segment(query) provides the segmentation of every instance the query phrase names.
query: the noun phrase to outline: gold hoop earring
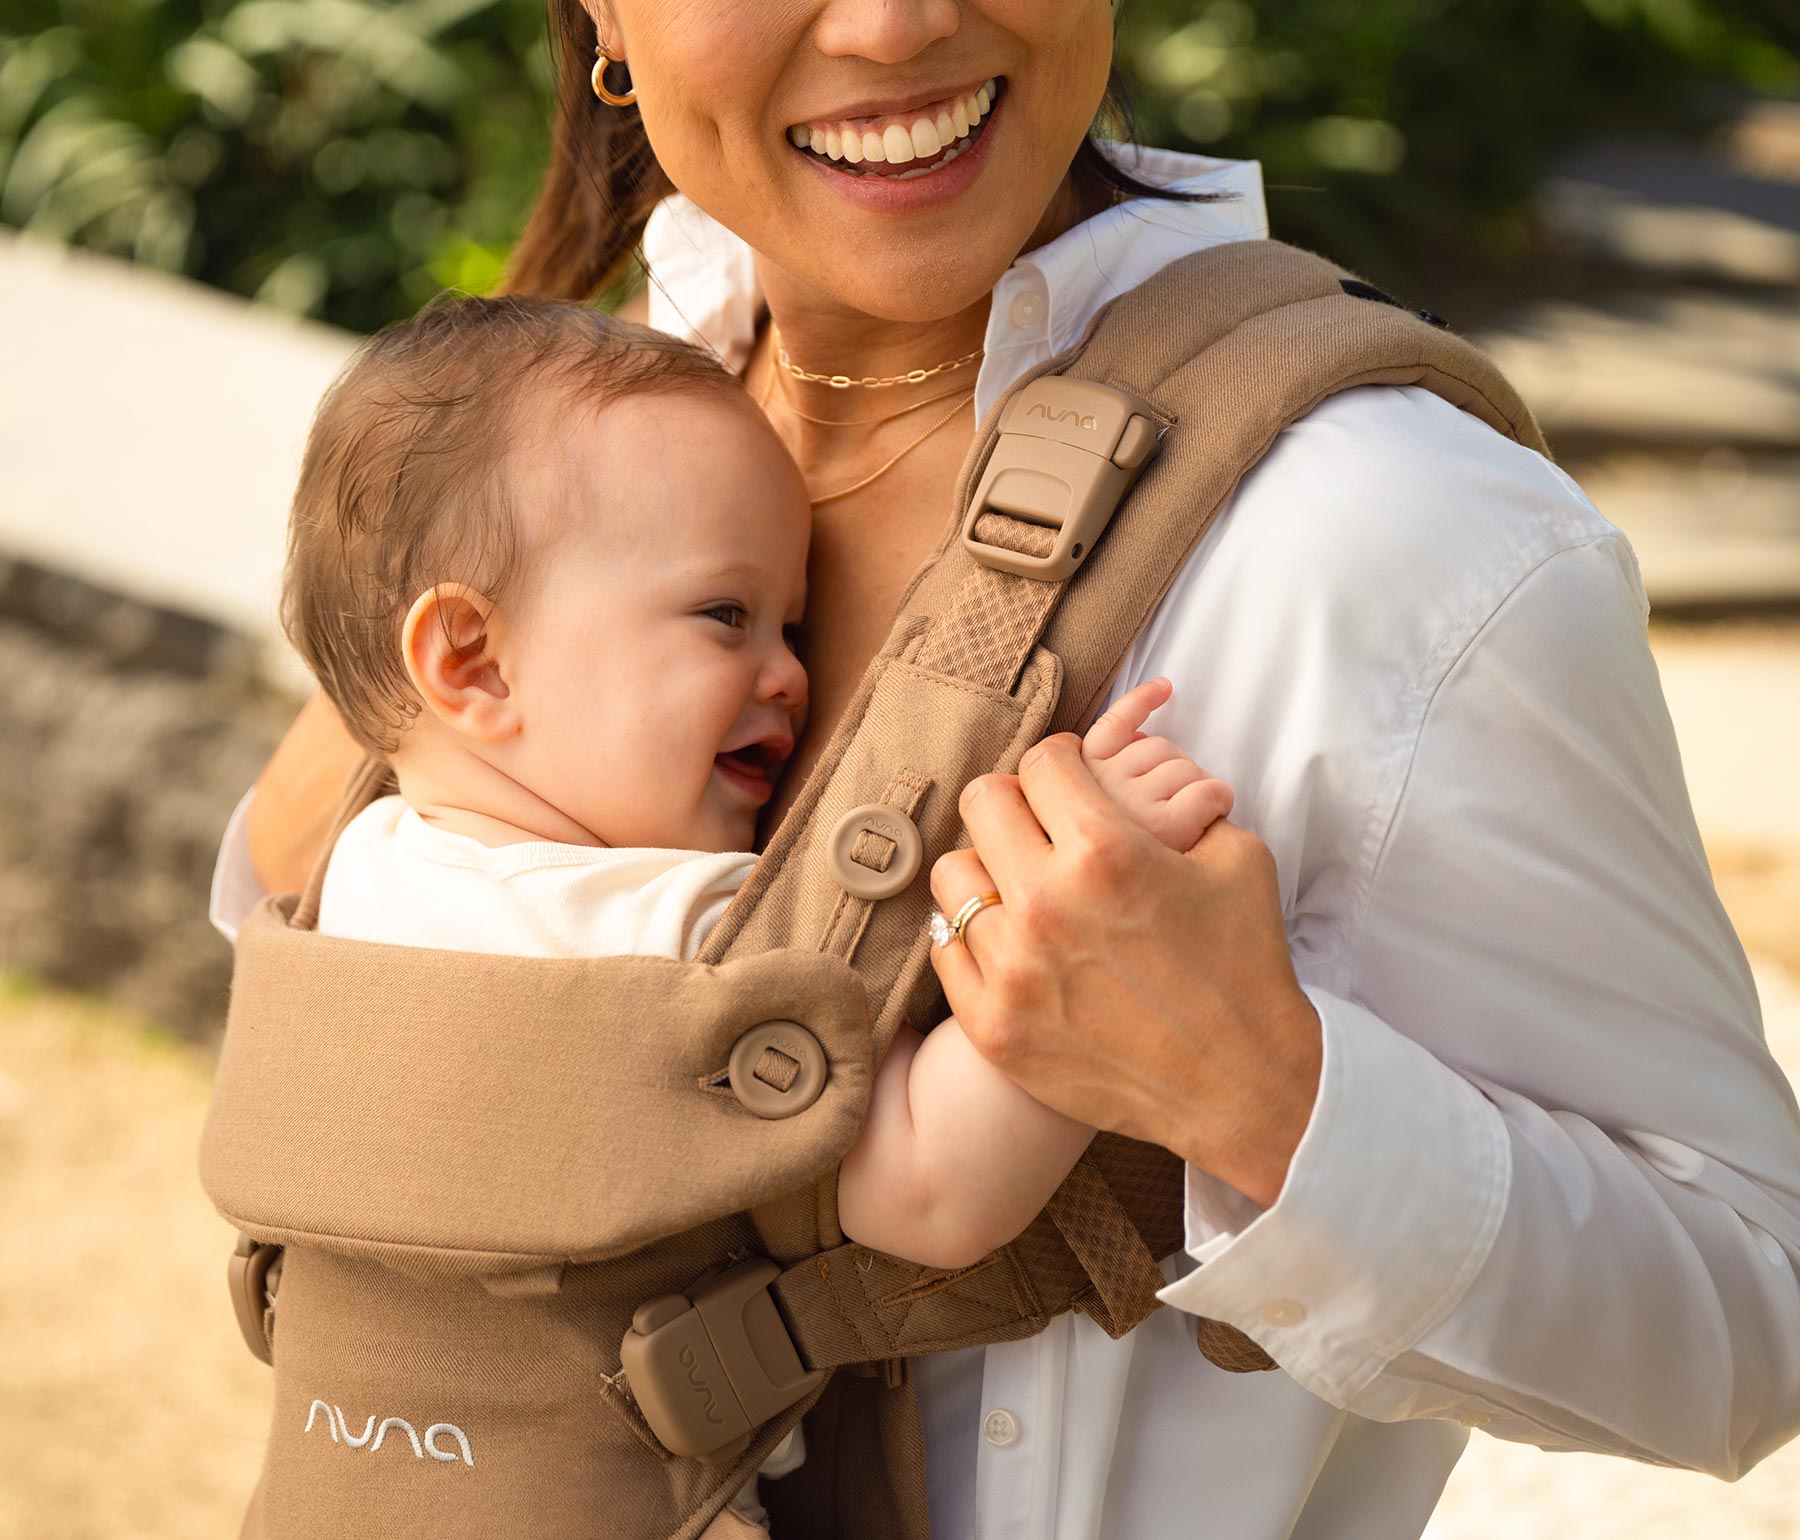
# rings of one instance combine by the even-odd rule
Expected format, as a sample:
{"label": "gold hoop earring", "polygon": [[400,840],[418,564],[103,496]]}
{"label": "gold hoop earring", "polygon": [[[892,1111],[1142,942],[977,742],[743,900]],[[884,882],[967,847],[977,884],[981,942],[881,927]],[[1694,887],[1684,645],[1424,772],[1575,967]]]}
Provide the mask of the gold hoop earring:
{"label": "gold hoop earring", "polygon": [[609,105],[619,107],[633,104],[636,99],[635,85],[625,94],[617,94],[607,88],[604,78],[605,71],[610,64],[624,64],[623,58],[614,58],[606,53],[602,44],[597,41],[596,46],[597,58],[591,74],[591,85],[596,96]]}

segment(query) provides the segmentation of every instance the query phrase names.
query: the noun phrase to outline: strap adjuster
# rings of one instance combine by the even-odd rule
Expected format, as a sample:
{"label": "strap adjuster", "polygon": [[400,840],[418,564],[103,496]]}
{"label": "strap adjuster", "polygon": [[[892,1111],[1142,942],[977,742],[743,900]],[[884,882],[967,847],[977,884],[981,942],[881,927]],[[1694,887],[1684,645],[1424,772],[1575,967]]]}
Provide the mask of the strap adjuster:
{"label": "strap adjuster", "polygon": [[670,1452],[712,1464],[729,1463],[745,1450],[755,1429],[808,1394],[826,1378],[824,1370],[806,1370],[768,1289],[782,1271],[771,1260],[753,1257],[680,1294],[663,1295],[639,1307],[621,1345],[621,1361],[635,1399],[653,1433]]}
{"label": "strap adjuster", "polygon": [[271,1266],[281,1257],[282,1247],[255,1241],[251,1236],[240,1233],[234,1251],[228,1260],[227,1283],[241,1333],[252,1354],[266,1364],[272,1364],[272,1348],[265,1326],[265,1312],[270,1302],[268,1286]]}
{"label": "strap adjuster", "polygon": [[[1159,447],[1163,426],[1150,404],[1120,388],[1047,374],[1025,386],[1009,400],[999,423],[999,436],[963,521],[962,546],[983,565],[1017,576],[1051,583],[1069,578],[1092,549],[1127,491]],[[979,537],[980,521],[990,513],[1005,514],[1053,533],[1043,554],[1013,549]]]}

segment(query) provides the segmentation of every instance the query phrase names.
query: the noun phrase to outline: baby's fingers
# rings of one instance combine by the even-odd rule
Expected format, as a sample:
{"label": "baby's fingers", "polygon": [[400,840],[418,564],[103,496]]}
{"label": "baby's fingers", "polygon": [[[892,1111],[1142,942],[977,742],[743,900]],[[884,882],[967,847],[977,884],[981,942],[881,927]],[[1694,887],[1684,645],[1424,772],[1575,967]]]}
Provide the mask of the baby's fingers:
{"label": "baby's fingers", "polygon": [[1083,740],[1083,757],[1092,760],[1108,759],[1141,736],[1139,731],[1150,714],[1173,695],[1172,681],[1160,676],[1130,690],[1104,712],[1089,729]]}
{"label": "baby's fingers", "polygon": [[1222,780],[1209,777],[1187,784],[1169,798],[1164,807],[1171,848],[1190,850],[1213,823],[1229,816],[1235,804],[1235,795],[1230,785]]}

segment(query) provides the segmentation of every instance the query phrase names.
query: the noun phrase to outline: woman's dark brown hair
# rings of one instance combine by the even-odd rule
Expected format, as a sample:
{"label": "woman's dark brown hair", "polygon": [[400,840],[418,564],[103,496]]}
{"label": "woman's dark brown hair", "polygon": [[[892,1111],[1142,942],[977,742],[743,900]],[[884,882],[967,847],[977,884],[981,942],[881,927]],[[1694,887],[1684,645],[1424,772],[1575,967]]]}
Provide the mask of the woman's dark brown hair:
{"label": "woman's dark brown hair", "polygon": [[[655,157],[635,106],[616,108],[599,102],[592,89],[590,75],[597,39],[596,27],[579,0],[549,0],[549,33],[557,86],[557,104],[550,163],[531,215],[494,293],[527,293],[586,302],[624,278],[654,206],[675,188]],[[1231,195],[1173,192],[1138,180],[1105,155],[1090,132],[1071,164],[1075,176],[1120,195],[1193,202],[1212,201]],[[1098,121],[1118,124],[1122,138],[1135,139],[1135,116],[1117,70],[1111,72]]]}

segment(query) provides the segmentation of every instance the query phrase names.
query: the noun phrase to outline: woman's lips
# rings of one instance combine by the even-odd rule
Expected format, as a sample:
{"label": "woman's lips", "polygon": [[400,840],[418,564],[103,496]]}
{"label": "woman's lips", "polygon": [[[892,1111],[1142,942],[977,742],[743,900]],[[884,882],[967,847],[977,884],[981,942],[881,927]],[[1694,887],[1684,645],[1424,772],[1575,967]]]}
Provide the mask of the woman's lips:
{"label": "woman's lips", "polygon": [[[902,179],[912,178],[956,158],[979,137],[979,127],[1000,95],[1002,77],[992,78],[973,89],[910,113],[868,119],[824,120],[790,126],[787,136],[796,149],[851,175],[872,175]],[[886,170],[916,163],[918,168],[909,172]]]}

